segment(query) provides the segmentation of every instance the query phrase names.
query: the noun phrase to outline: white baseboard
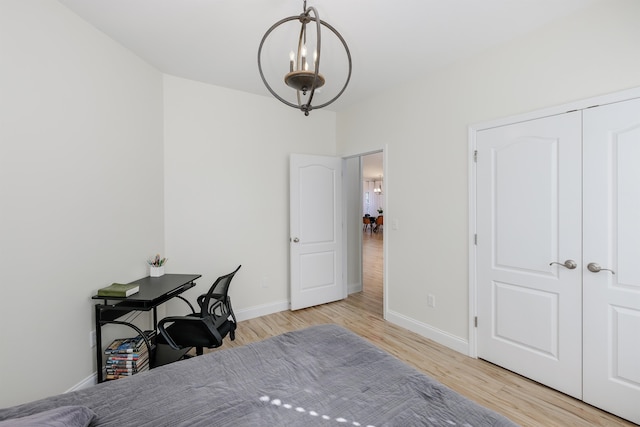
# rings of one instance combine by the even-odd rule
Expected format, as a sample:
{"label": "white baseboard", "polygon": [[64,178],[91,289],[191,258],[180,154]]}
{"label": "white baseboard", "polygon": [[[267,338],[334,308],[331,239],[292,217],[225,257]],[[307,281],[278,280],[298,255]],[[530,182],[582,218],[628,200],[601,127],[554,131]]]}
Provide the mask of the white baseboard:
{"label": "white baseboard", "polygon": [[91,387],[97,384],[97,373],[94,372],[94,373],[84,379],[64,392],[65,393],[71,392]]}
{"label": "white baseboard", "polygon": [[354,283],[348,284],[347,289],[348,287],[348,294],[350,294],[362,291],[363,290],[363,286],[361,282],[357,282],[359,283]]}
{"label": "white baseboard", "polygon": [[469,343],[468,341],[452,335],[427,324],[419,322],[414,319],[409,318],[396,312],[391,311],[387,311],[386,316],[386,320],[434,341],[447,347],[466,355],[469,355]]}
{"label": "white baseboard", "polygon": [[287,299],[287,301],[283,301],[251,307],[245,309],[239,310],[234,310],[234,312],[238,321],[242,321],[251,319],[266,315],[288,310],[290,309],[290,303]]}

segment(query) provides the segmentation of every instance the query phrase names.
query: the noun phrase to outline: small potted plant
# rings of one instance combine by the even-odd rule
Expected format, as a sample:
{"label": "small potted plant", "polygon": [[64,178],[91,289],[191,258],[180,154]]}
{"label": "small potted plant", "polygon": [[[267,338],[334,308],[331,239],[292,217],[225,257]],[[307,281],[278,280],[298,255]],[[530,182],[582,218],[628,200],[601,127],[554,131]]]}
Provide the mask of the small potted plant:
{"label": "small potted plant", "polygon": [[380,215],[384,214],[383,213],[383,210],[380,206],[377,210],[377,211],[379,214]]}
{"label": "small potted plant", "polygon": [[150,277],[159,277],[164,275],[164,265],[168,258],[161,258],[158,253],[156,256],[147,260],[150,267]]}

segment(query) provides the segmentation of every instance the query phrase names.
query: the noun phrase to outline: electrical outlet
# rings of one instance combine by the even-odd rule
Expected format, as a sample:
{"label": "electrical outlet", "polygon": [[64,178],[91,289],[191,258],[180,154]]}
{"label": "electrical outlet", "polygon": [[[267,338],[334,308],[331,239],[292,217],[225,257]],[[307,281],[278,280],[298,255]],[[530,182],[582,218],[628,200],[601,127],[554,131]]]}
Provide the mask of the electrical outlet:
{"label": "electrical outlet", "polygon": [[269,276],[263,276],[260,282],[261,289],[262,288],[268,288],[269,283],[270,279]]}
{"label": "electrical outlet", "polygon": [[90,348],[95,348],[96,344],[96,332],[97,331],[93,330],[91,331],[90,332]]}
{"label": "electrical outlet", "polygon": [[431,294],[428,294],[427,299],[427,303],[428,307],[435,308],[435,296]]}

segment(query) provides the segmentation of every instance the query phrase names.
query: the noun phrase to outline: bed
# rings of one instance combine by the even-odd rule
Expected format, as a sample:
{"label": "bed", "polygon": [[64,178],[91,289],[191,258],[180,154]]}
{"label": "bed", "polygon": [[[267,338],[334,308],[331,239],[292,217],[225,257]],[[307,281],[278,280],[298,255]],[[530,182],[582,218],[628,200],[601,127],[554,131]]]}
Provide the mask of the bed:
{"label": "bed", "polygon": [[[510,420],[469,400],[414,369],[344,328],[336,325],[319,325],[281,335],[233,349],[221,350],[165,366],[127,378],[5,409],[0,409],[0,425],[129,426],[336,426],[402,426],[516,426]],[[32,422],[39,417],[41,424]]]}

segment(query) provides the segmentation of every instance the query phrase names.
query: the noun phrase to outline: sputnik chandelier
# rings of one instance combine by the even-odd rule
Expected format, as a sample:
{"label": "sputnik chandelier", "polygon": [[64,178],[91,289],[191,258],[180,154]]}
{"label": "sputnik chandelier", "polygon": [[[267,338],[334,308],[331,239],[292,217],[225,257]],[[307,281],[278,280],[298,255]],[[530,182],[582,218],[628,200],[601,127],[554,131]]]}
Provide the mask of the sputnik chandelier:
{"label": "sputnik chandelier", "polygon": [[[277,22],[267,30],[260,43],[258,51],[258,68],[263,82],[272,95],[286,105],[299,109],[308,117],[311,110],[321,108],[330,104],[340,97],[348,85],[351,75],[352,65],[350,51],[344,39],[331,25],[320,19],[317,10],[313,7],[307,7],[307,2],[304,0],[303,13],[298,16],[290,16]],[[276,29],[284,24],[295,20],[299,21],[301,25],[297,41],[297,50],[290,52],[288,68],[285,68],[287,61],[282,61],[281,73],[284,74],[284,81],[286,87],[282,86],[283,90],[295,89],[297,103],[292,102],[285,99],[286,95],[280,96],[268,82],[263,69],[262,56],[263,48],[267,39]],[[348,70],[344,84],[335,96],[326,102],[313,106],[312,102],[317,90],[325,85],[326,81],[324,76],[320,73],[321,47],[321,30],[323,26],[332,32],[341,43],[345,51],[348,64]],[[309,49],[308,43],[314,45],[313,50]],[[309,58],[309,51],[313,52],[312,58]],[[311,28],[308,33],[307,29],[309,23]],[[313,66],[309,67],[310,59]],[[292,100],[294,96],[288,95]],[[315,25],[315,32],[312,30]]]}

